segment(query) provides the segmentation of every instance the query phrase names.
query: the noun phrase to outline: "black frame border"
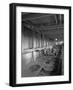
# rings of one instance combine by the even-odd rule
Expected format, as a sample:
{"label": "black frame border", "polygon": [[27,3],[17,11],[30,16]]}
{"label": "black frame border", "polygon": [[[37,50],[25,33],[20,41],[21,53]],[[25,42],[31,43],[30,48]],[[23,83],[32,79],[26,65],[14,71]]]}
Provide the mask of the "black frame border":
{"label": "black frame border", "polygon": [[[9,46],[9,53],[10,51],[9,55],[10,53],[9,58],[10,58],[9,63],[9,85],[13,87],[22,86],[29,86],[40,85],[44,85],[59,84],[64,84],[71,83],[71,6],[62,6],[50,5],[46,5],[34,4],[30,4],[16,3],[11,3],[9,6],[9,21],[10,19],[9,23],[10,25],[9,30],[10,28],[9,36],[10,36],[9,40],[9,44],[10,48]],[[53,8],[57,9],[55,8],[60,9],[68,9],[69,11],[69,81],[65,81],[55,82],[44,82],[40,83],[39,81],[39,83],[35,83],[21,84],[16,84],[16,8],[17,6],[22,7],[32,7],[47,8]]]}

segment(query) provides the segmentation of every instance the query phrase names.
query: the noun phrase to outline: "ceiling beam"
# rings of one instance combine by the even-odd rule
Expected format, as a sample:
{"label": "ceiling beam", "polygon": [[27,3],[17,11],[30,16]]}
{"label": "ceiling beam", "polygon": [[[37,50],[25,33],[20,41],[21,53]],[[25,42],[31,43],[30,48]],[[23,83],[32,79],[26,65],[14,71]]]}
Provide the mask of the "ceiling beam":
{"label": "ceiling beam", "polygon": [[33,20],[39,18],[48,17],[49,16],[53,16],[53,14],[46,14],[48,15],[43,15],[34,17],[26,18],[27,19],[23,18],[22,21],[30,20]]}
{"label": "ceiling beam", "polygon": [[56,29],[64,29],[64,26],[62,25],[52,25],[50,26],[43,26],[36,29],[38,29],[43,31]]}
{"label": "ceiling beam", "polygon": [[23,25],[32,29],[43,30],[43,31],[47,30],[56,29],[60,29],[60,28],[64,29],[64,25],[49,25],[51,26],[46,25],[48,26],[42,25],[38,27],[36,25],[32,25],[25,23],[23,23]]}

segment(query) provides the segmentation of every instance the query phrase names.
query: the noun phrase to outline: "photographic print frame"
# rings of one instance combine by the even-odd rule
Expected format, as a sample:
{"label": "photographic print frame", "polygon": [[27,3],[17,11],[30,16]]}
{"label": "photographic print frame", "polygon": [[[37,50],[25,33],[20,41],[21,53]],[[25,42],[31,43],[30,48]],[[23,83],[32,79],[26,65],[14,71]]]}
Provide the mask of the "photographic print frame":
{"label": "photographic print frame", "polygon": [[[57,84],[71,83],[71,7],[67,6],[59,6],[49,5],[45,5],[29,4],[13,3],[11,4],[10,5],[10,86],[25,86],[40,85]],[[26,66],[22,64],[24,62],[21,62],[22,58],[22,52],[23,48],[22,43],[23,43],[23,39],[21,32],[23,25],[22,26],[23,20],[23,16],[25,20],[29,18],[29,16],[34,16],[30,18],[33,18],[33,17],[37,15],[30,15],[33,14],[37,14],[35,13],[39,14],[36,16],[41,16],[40,14],[42,13],[42,18],[43,16],[43,14],[49,14],[49,17],[51,13],[51,16],[60,16],[55,14],[59,14],[64,14],[64,18],[63,22],[64,26],[64,31],[65,37],[63,38],[64,44],[64,58],[65,56],[64,61],[65,66],[64,68],[65,70],[64,71],[65,76],[64,77],[60,76],[48,76],[42,77],[38,76],[40,77],[35,77],[32,75],[31,75],[32,77],[26,77],[27,75],[26,73],[26,76],[22,74],[21,76],[21,72],[23,72],[23,70],[21,70],[23,66]],[[33,46],[35,51],[41,50],[39,49],[43,50],[44,47],[43,44],[41,46],[41,48],[38,48],[39,46],[37,43],[40,41],[36,40],[35,39],[36,43],[37,44],[34,44],[30,45],[30,42],[28,48],[33,50],[29,50],[32,51],[34,50],[32,48]],[[41,19],[37,19],[37,22],[34,20],[32,20],[33,24],[35,24],[38,22],[42,22]],[[34,38],[39,37],[38,32],[35,32],[38,34],[34,34]],[[28,36],[31,36],[29,37],[30,39],[32,35],[27,33]],[[40,39],[48,38],[44,36],[44,37]],[[27,42],[28,41],[24,41],[26,44]],[[26,54],[27,57],[30,55]],[[26,14],[29,14],[27,18],[27,15]],[[43,42],[44,43],[43,41],[45,40],[42,40],[42,44]],[[47,22],[50,24],[49,22],[50,20]],[[25,52],[29,52],[27,51],[25,50]],[[27,31],[30,33],[32,32]],[[68,49],[66,52],[67,47]],[[66,72],[68,73],[65,74],[65,72]],[[62,16],[60,15],[61,17],[62,19]],[[44,18],[45,22],[47,19],[45,20]],[[64,20],[68,19],[67,20],[67,21]],[[29,22],[28,20],[27,24]],[[53,21],[52,25],[54,23]],[[35,55],[35,53],[32,54]],[[67,54],[68,56],[68,57],[66,56]],[[25,36],[27,35],[23,35]],[[40,35],[42,36],[44,35]],[[24,39],[25,40],[26,37]],[[66,60],[67,58],[67,62]],[[52,15],[53,14],[55,15]],[[29,24],[28,25],[29,27]],[[49,35],[50,37],[50,34]],[[51,39],[52,41],[52,38]],[[66,66],[67,65],[69,66]],[[28,74],[29,76],[29,73]],[[24,77],[21,77],[22,76]],[[51,79],[52,78],[54,79]]]}

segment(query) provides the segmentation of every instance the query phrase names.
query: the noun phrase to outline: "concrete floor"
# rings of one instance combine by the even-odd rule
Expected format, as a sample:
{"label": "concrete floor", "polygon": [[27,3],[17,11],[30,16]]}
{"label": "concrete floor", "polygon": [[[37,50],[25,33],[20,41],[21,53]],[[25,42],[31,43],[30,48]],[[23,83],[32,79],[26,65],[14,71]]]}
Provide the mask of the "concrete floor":
{"label": "concrete floor", "polygon": [[[57,56],[53,55],[55,54],[50,54],[46,55],[48,54],[43,54],[42,51],[36,51],[38,52],[34,51],[36,52],[32,51],[31,53],[27,53],[22,55],[22,66],[21,64],[22,68],[21,67],[22,71],[21,76],[24,77],[29,77],[40,76],[44,76],[57,75],[50,72],[54,72],[53,71],[55,67],[56,59]],[[63,69],[62,71],[64,71]],[[63,55],[62,56],[63,58]]]}

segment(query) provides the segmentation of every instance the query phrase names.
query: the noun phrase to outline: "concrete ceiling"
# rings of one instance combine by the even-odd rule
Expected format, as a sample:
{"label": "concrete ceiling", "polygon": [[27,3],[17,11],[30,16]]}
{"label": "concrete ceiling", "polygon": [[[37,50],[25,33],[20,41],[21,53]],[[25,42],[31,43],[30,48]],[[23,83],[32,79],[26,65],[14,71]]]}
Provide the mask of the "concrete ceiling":
{"label": "concrete ceiling", "polygon": [[64,16],[63,15],[55,14],[40,14],[36,13],[38,14],[34,13],[27,13],[29,14],[22,13],[22,22],[24,25],[26,27],[35,31],[36,31],[40,33],[44,33],[42,34],[47,35],[48,38],[53,39],[58,38],[59,39],[63,39],[64,35],[63,36],[64,32]]}

